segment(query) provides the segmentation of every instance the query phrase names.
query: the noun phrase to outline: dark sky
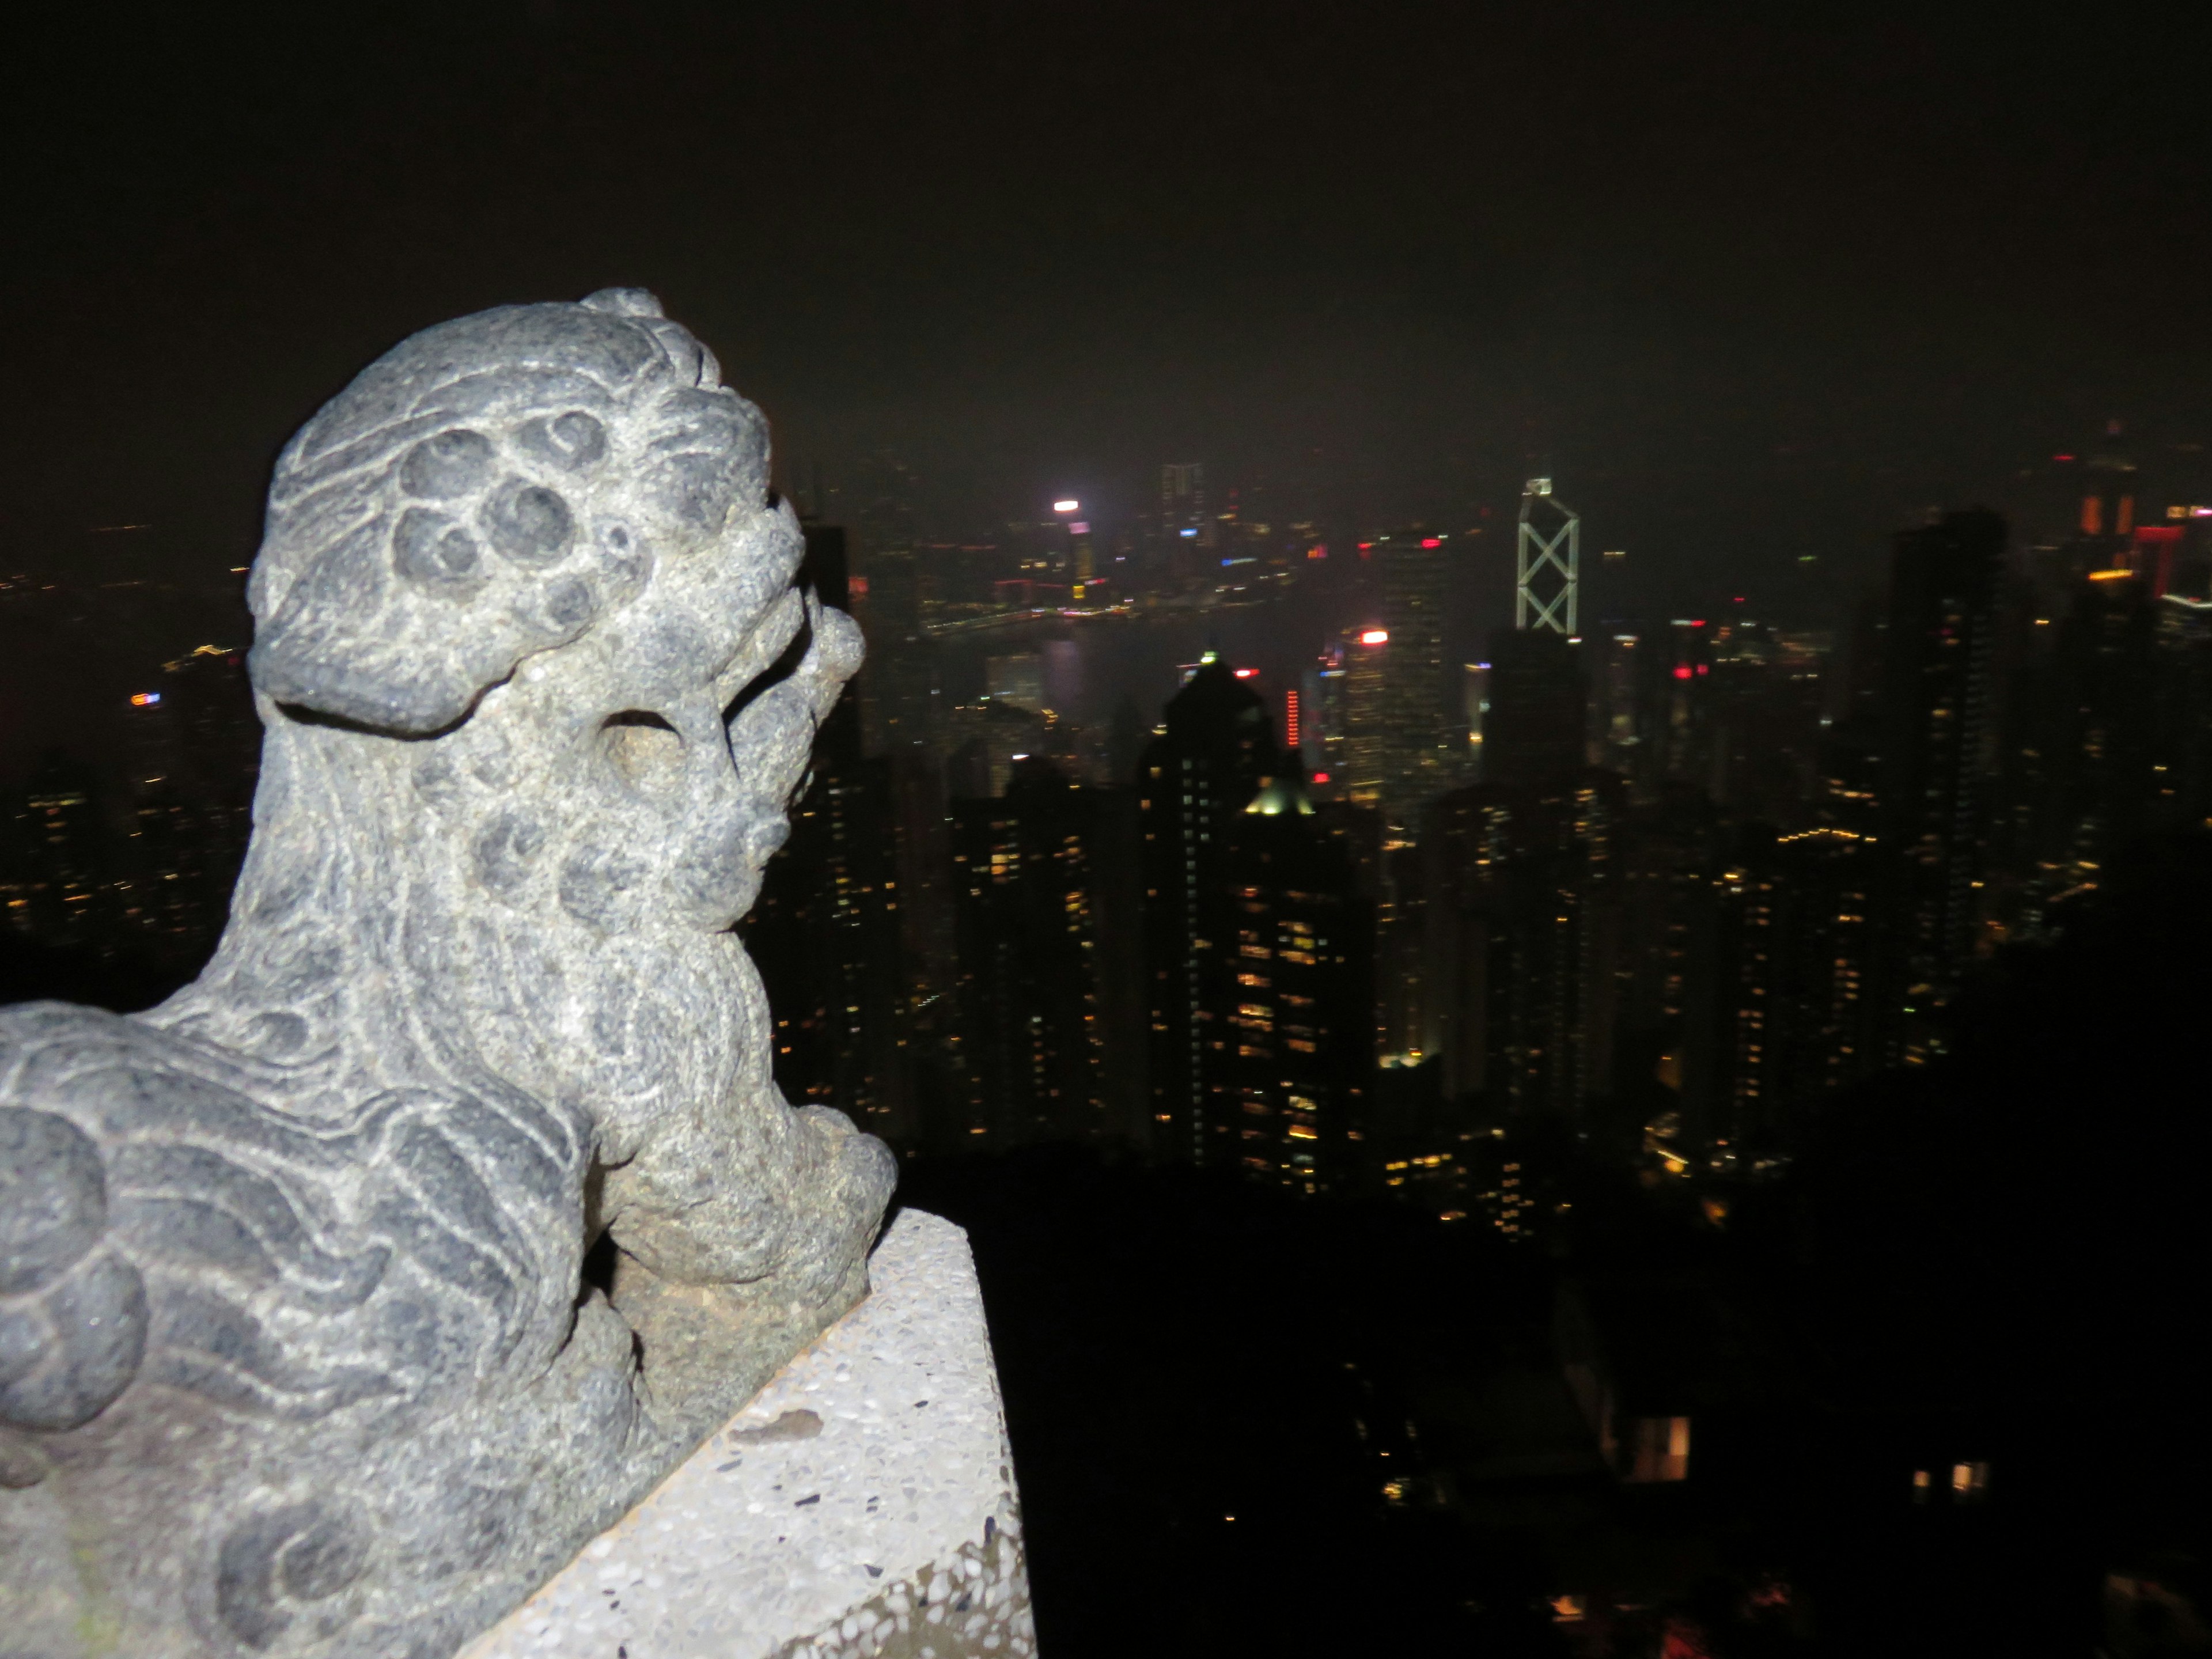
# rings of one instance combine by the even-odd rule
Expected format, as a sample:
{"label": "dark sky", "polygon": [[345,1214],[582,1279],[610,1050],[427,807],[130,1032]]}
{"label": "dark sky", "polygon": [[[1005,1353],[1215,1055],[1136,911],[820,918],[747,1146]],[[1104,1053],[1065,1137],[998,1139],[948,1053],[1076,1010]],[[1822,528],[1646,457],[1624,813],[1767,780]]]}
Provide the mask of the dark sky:
{"label": "dark sky", "polygon": [[0,564],[51,562],[88,526],[155,520],[216,567],[249,540],[267,465],[284,435],[373,356],[418,326],[489,304],[648,284],[775,420],[781,453],[843,477],[880,447],[909,457],[947,521],[1070,490],[1131,507],[1148,465],[1196,457],[1238,477],[1307,482],[1373,520],[1504,509],[1534,465],[1556,471],[1601,545],[1627,545],[1657,597],[1770,578],[1808,549],[1846,564],[1929,502],[2004,498],[2022,467],[2121,418],[2151,448],[2205,438],[2212,356],[2207,27],[2112,7],[2068,8],[2048,27],[2018,8],[1577,5],[943,3],[880,7],[449,3],[442,5],[51,7],[10,47]]}

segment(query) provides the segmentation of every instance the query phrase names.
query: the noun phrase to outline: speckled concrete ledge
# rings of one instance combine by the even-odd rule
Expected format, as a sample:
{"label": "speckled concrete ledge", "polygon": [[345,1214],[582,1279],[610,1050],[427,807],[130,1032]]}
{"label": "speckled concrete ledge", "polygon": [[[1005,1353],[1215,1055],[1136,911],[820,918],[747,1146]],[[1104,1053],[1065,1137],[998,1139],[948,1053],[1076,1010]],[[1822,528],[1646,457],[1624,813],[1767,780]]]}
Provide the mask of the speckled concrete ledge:
{"label": "speckled concrete ledge", "polygon": [[871,1297],[799,1356],[652,1495],[509,1617],[467,1648],[463,1659],[771,1659],[882,1655],[892,1659],[1010,1659],[1036,1652],[1015,1486],[982,1305],[964,1232],[943,1218],[908,1210],[898,1215],[872,1255]]}

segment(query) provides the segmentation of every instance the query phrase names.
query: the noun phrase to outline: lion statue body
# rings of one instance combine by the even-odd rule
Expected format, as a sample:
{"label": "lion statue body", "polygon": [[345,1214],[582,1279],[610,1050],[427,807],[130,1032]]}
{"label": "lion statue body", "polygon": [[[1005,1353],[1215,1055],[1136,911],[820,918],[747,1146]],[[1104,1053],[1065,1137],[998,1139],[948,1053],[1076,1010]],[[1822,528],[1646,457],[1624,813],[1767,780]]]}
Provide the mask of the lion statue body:
{"label": "lion statue body", "polygon": [[[578,304],[507,307],[424,331],[374,363],[297,434],[278,461],[249,594],[258,632],[249,664],[265,735],[252,844],[217,953],[195,984],[142,1016],[40,1003],[0,1010],[0,1643],[8,1653],[444,1659],[616,1520],[815,1334],[856,1303],[894,1174],[889,1152],[832,1110],[790,1108],[773,1084],[766,995],[737,937],[826,713],[860,657],[857,628],[799,585],[800,528],[769,489],[766,424],[648,294],[611,289]],[[609,1235],[616,1263],[606,1290],[584,1282],[585,1253]]]}

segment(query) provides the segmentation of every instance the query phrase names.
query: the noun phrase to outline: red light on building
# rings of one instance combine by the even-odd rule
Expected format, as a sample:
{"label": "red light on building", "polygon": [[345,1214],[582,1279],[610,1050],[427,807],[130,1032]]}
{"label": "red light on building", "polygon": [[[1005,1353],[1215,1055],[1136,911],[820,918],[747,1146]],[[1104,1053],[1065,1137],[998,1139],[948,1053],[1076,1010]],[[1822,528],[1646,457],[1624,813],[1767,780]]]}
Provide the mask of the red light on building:
{"label": "red light on building", "polygon": [[854,599],[866,599],[869,590],[869,579],[864,575],[856,575],[848,578],[848,596]]}
{"label": "red light on building", "polygon": [[[2139,572],[2148,566],[2152,573],[2152,597],[2161,598],[2169,591],[2173,559],[2185,534],[2182,526],[2146,526],[2135,531],[2136,568]],[[2154,560],[2146,556],[2154,553]]]}
{"label": "red light on building", "polygon": [[1700,677],[1707,675],[1709,672],[1709,665],[1700,664],[1696,666],[1696,674]]}
{"label": "red light on building", "polygon": [[1424,538],[1419,544],[1423,550],[1433,550],[1440,547],[1443,540],[1439,538]]}
{"label": "red light on building", "polygon": [[1692,678],[1693,671],[1687,665],[1678,665],[1673,671],[1674,678],[1679,680],[1686,680]]}
{"label": "red light on building", "polygon": [[1317,771],[1312,775],[1312,781],[1316,784],[1328,784],[1330,781],[1330,775],[1326,772]]}
{"label": "red light on building", "polygon": [[1248,679],[1255,676],[1257,672],[1255,668],[1238,668],[1234,671],[1235,677],[1239,679]]}
{"label": "red light on building", "polygon": [[2056,453],[2051,458],[2053,461],[2063,463],[2071,462],[2076,459],[2075,455],[2069,453]]}
{"label": "red light on building", "polygon": [[1300,745],[1299,710],[1299,693],[1293,689],[1285,692],[1286,742],[1292,749]]}

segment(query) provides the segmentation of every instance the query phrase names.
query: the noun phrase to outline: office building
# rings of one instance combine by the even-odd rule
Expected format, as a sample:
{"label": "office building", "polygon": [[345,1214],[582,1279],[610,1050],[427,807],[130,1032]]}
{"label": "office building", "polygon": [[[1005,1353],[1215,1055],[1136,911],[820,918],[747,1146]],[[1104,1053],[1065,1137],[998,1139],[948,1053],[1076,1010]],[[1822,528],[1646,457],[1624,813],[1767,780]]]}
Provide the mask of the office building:
{"label": "office building", "polygon": [[1379,656],[1380,805],[1391,821],[1411,826],[1422,803],[1462,781],[1467,744],[1455,665],[1447,664],[1443,634],[1449,579],[1448,538],[1413,530],[1377,538],[1370,550],[1379,570],[1382,601],[1381,626],[1387,636]]}
{"label": "office building", "polygon": [[1485,781],[1516,787],[1540,787],[1556,776],[1579,769],[1584,763],[1588,684],[1577,647],[1563,635],[1547,630],[1510,629],[1492,635],[1482,747]]}

